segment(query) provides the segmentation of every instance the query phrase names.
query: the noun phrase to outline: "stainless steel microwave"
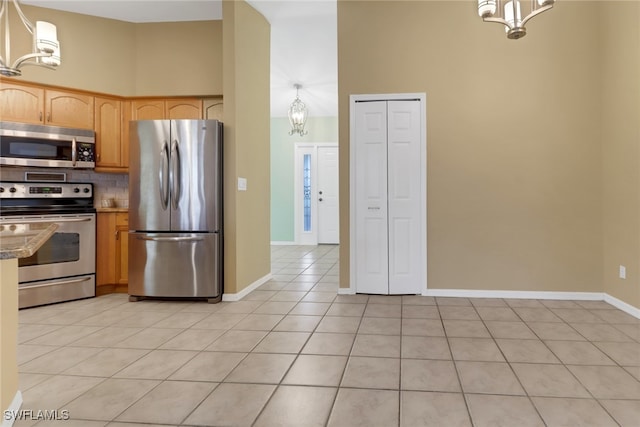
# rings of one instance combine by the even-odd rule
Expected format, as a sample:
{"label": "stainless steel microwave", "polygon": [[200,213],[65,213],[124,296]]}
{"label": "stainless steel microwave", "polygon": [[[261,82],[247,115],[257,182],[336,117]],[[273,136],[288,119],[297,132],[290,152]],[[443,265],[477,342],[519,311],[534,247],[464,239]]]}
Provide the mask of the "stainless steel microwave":
{"label": "stainless steel microwave", "polygon": [[95,168],[95,133],[91,130],[65,128],[52,126],[7,122],[0,122],[0,165],[71,168],[79,168],[88,169]]}

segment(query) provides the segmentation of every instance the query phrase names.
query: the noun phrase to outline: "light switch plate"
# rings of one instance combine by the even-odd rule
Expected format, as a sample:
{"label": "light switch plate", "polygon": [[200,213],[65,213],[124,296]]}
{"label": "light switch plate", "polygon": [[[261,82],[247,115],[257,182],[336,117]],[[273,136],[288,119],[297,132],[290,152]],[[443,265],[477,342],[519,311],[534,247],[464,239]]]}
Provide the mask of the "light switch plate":
{"label": "light switch plate", "polygon": [[247,180],[246,178],[238,177],[238,191],[247,191]]}

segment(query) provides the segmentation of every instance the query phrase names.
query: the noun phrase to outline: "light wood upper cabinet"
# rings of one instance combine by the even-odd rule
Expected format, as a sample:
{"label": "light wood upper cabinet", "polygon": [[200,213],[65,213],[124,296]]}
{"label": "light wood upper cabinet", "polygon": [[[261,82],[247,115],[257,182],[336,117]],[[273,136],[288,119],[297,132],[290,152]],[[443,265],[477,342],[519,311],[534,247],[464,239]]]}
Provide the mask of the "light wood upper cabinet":
{"label": "light wood upper cabinet", "polygon": [[137,99],[131,101],[131,105],[130,120],[151,120],[164,119],[165,109],[164,100],[160,99]]}
{"label": "light wood upper cabinet", "polygon": [[45,90],[45,124],[67,127],[87,129],[94,129],[94,97],[89,95],[69,91]]}
{"label": "light wood upper cabinet", "polygon": [[170,99],[165,101],[165,119],[202,119],[202,100],[198,99]]}
{"label": "light wood upper cabinet", "polygon": [[95,97],[95,121],[96,143],[96,168],[123,168],[127,166],[124,163],[124,153],[123,145],[127,142],[122,140],[122,102],[116,98]]}
{"label": "light wood upper cabinet", "polygon": [[223,103],[222,99],[218,98],[212,99],[204,99],[203,104],[204,118],[207,119],[214,120],[223,121]]}
{"label": "light wood upper cabinet", "polygon": [[169,119],[202,119],[202,100],[193,98],[172,98],[170,99],[136,99],[131,101],[131,120],[146,120]]}
{"label": "light wood upper cabinet", "polygon": [[18,84],[6,83],[3,81],[0,86],[0,119],[4,121],[10,121],[39,124],[43,123],[44,117],[44,89],[36,87]]}

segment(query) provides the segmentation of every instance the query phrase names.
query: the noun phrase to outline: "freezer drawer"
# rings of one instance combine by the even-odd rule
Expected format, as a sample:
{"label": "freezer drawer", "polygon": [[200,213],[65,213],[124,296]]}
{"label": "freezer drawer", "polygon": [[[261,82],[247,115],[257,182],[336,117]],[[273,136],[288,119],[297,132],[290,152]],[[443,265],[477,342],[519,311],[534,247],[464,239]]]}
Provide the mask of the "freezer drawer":
{"label": "freezer drawer", "polygon": [[217,233],[143,233],[129,232],[129,292],[130,296],[163,297],[180,297],[217,298],[222,293],[222,257],[221,236]]}

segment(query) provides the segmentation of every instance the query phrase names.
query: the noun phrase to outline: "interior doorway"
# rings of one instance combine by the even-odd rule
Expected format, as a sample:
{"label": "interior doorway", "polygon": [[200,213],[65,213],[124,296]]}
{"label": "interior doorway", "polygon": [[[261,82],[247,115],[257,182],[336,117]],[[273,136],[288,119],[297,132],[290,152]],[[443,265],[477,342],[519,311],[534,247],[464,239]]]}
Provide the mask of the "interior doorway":
{"label": "interior doorway", "polygon": [[295,215],[294,213],[296,243],[302,245],[339,244],[338,163],[338,143],[296,143],[294,157],[294,197]]}

